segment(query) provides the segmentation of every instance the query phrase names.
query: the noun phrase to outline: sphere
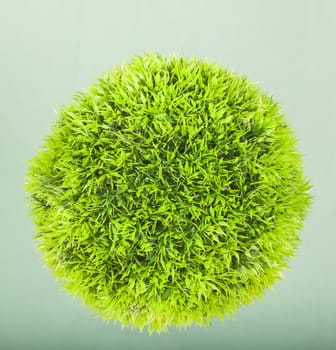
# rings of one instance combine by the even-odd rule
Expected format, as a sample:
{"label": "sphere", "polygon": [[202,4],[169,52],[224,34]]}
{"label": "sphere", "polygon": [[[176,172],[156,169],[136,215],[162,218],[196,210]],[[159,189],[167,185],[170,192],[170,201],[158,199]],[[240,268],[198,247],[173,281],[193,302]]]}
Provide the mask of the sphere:
{"label": "sphere", "polygon": [[193,58],[161,55],[151,52],[131,58],[127,63],[108,72],[89,88],[76,94],[71,104],[61,108],[53,125],[38,151],[30,161],[26,183],[35,229],[35,237],[46,264],[66,289],[75,295],[105,320],[118,320],[124,325],[157,331],[166,330],[171,326],[185,327],[193,323],[206,326],[214,318],[224,318],[259,297],[281,277],[282,270],[288,269],[288,259],[294,255],[301,239],[299,234],[311,203],[310,184],[304,174],[303,164],[294,133],[275,99],[246,78],[215,63]]}

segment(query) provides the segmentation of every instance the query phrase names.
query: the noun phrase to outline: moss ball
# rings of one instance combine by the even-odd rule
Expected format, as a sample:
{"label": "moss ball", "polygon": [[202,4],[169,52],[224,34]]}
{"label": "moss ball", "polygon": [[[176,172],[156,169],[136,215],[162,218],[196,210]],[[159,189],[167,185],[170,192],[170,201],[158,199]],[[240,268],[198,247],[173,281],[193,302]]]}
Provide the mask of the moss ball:
{"label": "moss ball", "polygon": [[50,132],[45,138],[37,154],[32,158],[28,169],[26,185],[36,229],[35,237],[46,264],[67,289],[106,320],[119,320],[122,324],[157,331],[166,330],[171,326],[184,327],[194,323],[207,326],[213,318],[231,315],[242,305],[250,303],[281,278],[281,272],[288,267],[288,259],[294,255],[300,241],[299,234],[311,203],[310,185],[304,174],[302,160],[294,134],[275,100],[247,79],[217,64],[199,59],[162,55],[152,52],[134,57],[127,63],[108,72],[88,89],[76,94],[71,104],[60,109]]}

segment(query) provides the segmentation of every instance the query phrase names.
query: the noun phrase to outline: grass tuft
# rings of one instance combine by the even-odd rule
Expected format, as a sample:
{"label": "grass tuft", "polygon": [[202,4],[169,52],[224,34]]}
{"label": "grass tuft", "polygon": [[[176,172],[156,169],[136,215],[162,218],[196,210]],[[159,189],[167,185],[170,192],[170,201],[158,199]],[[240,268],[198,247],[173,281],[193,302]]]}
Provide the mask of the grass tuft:
{"label": "grass tuft", "polygon": [[294,255],[300,241],[299,233],[311,202],[310,185],[303,173],[302,160],[293,131],[288,125],[278,103],[253,83],[220,65],[196,59],[162,55],[151,52],[134,58],[130,62],[107,73],[88,90],[76,94],[72,103],[60,110],[51,131],[29,165],[26,188],[29,195],[39,248],[43,252],[46,264],[69,291],[80,298],[106,320],[119,320],[122,324],[158,332],[173,326],[185,327],[192,323],[208,325],[214,317],[223,318],[234,313],[241,305],[250,303],[281,278],[281,272],[288,267],[288,259]]}

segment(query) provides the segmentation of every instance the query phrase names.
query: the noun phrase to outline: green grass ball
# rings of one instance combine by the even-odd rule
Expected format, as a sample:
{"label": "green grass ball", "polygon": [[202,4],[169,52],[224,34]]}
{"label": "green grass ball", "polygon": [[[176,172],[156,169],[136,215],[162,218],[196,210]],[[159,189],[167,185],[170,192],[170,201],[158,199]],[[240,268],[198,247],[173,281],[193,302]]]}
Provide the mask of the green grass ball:
{"label": "green grass ball", "polygon": [[302,161],[293,131],[286,122],[277,102],[253,83],[218,64],[191,58],[159,55],[153,52],[135,57],[129,62],[108,72],[86,91],[78,93],[71,104],[60,109],[51,131],[29,165],[26,187],[29,195],[39,248],[43,253],[46,264],[69,291],[80,298],[103,318],[118,320],[123,324],[155,331],[167,330],[170,326],[185,327],[192,323],[208,325],[214,317],[223,318],[234,313],[240,306],[250,303],[281,278],[281,272],[288,267],[288,259],[294,255],[300,241],[299,233],[310,204],[309,183],[304,175]]}

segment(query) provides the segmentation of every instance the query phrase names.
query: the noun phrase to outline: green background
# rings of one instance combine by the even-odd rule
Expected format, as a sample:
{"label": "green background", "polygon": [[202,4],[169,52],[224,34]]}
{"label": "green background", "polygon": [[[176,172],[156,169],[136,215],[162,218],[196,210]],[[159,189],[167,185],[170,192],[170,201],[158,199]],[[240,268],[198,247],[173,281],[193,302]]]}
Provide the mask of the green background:
{"label": "green background", "polygon": [[[126,0],[120,1],[40,0],[0,1],[0,145],[1,165],[0,197],[1,203],[0,284],[0,349],[196,349],[312,349],[317,350],[336,349],[336,271],[335,186],[336,172],[334,131],[336,126],[335,106],[336,50],[336,2],[320,0],[245,1],[185,0]],[[164,53],[176,53],[214,60],[249,77],[275,96],[281,104],[290,124],[296,129],[300,149],[304,156],[306,172],[313,184],[314,203],[302,233],[303,243],[291,263],[292,271],[286,272],[284,280],[265,293],[265,298],[239,310],[234,318],[224,322],[214,321],[213,326],[204,328],[192,327],[185,331],[173,330],[167,334],[155,335],[120,328],[119,324],[106,325],[65,292],[43,266],[32,239],[34,227],[29,217],[23,188],[26,163],[53,122],[56,108],[69,102],[74,92],[87,86],[105,71],[137,54],[151,49]]]}

